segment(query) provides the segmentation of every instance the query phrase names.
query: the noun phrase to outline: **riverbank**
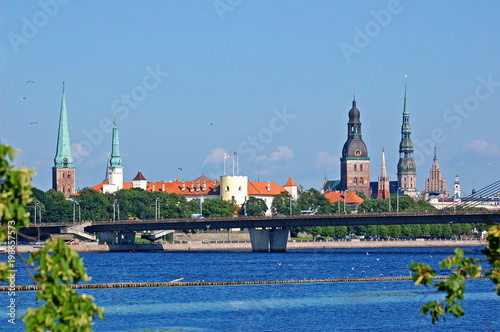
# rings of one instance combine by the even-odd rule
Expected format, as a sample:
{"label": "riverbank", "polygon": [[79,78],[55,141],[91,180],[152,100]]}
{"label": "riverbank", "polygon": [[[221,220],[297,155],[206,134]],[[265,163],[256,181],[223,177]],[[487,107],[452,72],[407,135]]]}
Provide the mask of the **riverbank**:
{"label": "riverbank", "polygon": [[[163,251],[252,251],[251,241],[216,241],[206,242],[202,240],[193,240],[191,241],[180,241],[157,243],[113,244],[102,244],[95,242],[81,242],[70,246],[77,252],[138,252]],[[430,240],[418,239],[414,240],[382,241],[365,241],[357,239],[347,241],[340,241],[336,240],[322,241],[292,240],[287,243],[287,250],[312,249],[332,249],[363,248],[365,249],[376,248],[446,247],[484,247],[487,243],[484,239],[476,240]],[[43,248],[43,245],[17,245],[17,252],[33,252]]]}

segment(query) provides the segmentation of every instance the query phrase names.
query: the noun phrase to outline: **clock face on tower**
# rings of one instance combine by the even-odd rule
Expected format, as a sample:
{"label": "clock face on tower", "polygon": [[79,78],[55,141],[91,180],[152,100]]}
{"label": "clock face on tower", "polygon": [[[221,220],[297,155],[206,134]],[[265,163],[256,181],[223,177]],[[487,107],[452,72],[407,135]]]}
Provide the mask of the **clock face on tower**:
{"label": "clock face on tower", "polygon": [[356,149],[354,152],[355,156],[359,157],[361,154],[361,150],[360,149]]}
{"label": "clock face on tower", "polygon": [[63,158],[63,162],[65,165],[68,164],[68,158]]}

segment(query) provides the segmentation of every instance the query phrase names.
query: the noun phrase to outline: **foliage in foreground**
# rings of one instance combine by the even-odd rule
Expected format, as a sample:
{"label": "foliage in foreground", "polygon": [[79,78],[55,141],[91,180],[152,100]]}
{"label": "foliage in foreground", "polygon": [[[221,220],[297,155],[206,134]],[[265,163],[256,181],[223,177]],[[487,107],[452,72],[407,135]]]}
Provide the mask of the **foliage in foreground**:
{"label": "foliage in foreground", "polygon": [[[26,206],[31,200],[31,179],[35,172],[22,167],[15,171],[13,162],[15,154],[15,149],[7,145],[0,144],[0,219],[1,223],[0,232],[0,242],[7,240],[8,248],[14,248],[16,235],[19,231],[20,227],[29,225],[29,214],[26,210]],[[9,268],[5,262],[0,262],[0,280],[6,280],[8,275],[7,272]]]}
{"label": "foliage in foreground", "polygon": [[[42,287],[37,296],[37,301],[46,300],[45,304],[36,309],[29,308],[24,318],[27,331],[44,331],[48,329],[52,331],[89,331],[96,313],[103,320],[103,309],[95,305],[92,297],[84,294],[80,296],[70,288],[70,283],[89,280],[85,268],[77,253],[67,246],[63,240],[53,241],[48,240],[44,249],[30,255],[28,263],[36,267],[38,272],[33,280]],[[9,251],[8,259],[10,265],[14,260],[14,249],[11,254],[10,248],[16,249],[15,236],[23,226],[29,226],[29,215],[26,211],[26,206],[31,200],[31,180],[34,172],[23,167],[16,171],[13,162],[16,151],[11,147],[0,143],[0,241],[7,239]],[[0,261],[0,280],[5,280],[14,272],[12,266]]]}
{"label": "foliage in foreground", "polygon": [[[50,330],[89,331],[96,313],[100,319],[104,318],[102,309],[95,304],[93,297],[85,294],[79,295],[71,289],[70,284],[77,284],[80,280],[84,282],[90,280],[82,261],[77,252],[68,247],[62,238],[52,241],[47,239],[44,249],[31,254],[27,262],[34,267],[37,260],[39,264],[36,268],[38,272],[35,276],[35,282],[43,287],[37,296],[38,301],[44,300],[45,304],[35,309],[28,308],[27,313],[23,316],[27,331],[43,331],[47,328]],[[48,255],[51,250],[53,255]]]}
{"label": "foliage in foreground", "polygon": [[[432,323],[439,321],[439,317],[446,319],[444,315],[447,313],[452,314],[456,317],[460,317],[465,313],[462,307],[465,289],[465,279],[469,277],[477,278],[482,277],[488,278],[496,285],[495,290],[500,297],[500,225],[494,225],[489,230],[487,238],[488,244],[481,252],[487,257],[483,262],[479,259],[464,256],[463,249],[457,248],[454,255],[446,258],[440,262],[440,267],[450,270],[449,279],[440,282],[434,286],[438,291],[446,293],[446,298],[442,301],[430,301],[420,308],[423,315],[430,314],[432,318]],[[411,266],[411,270],[415,273],[412,277],[416,285],[432,286],[436,272],[428,264],[415,262]],[[486,262],[490,264],[485,269]],[[483,268],[486,273],[483,275]],[[485,263],[484,267],[481,263]]]}

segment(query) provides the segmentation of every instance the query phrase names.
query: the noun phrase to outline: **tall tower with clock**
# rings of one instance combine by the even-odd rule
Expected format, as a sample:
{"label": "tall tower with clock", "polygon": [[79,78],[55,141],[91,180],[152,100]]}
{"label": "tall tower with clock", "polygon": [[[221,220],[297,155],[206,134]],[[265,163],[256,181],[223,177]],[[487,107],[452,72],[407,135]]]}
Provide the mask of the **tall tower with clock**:
{"label": "tall tower with clock", "polygon": [[401,129],[401,140],[399,148],[399,161],[397,167],[398,188],[400,194],[408,195],[414,198],[419,197],[419,193],[416,187],[416,165],[413,156],[414,149],[412,141],[410,137],[411,135],[411,128],[409,120],[409,112],[407,102],[407,84],[405,79],[405,93],[404,98],[403,121]]}
{"label": "tall tower with clock", "polygon": [[355,93],[353,96],[352,108],[349,112],[348,133],[347,140],[343,147],[340,161],[341,165],[341,181],[340,186],[341,190],[345,190],[353,192],[362,191],[366,197],[371,197],[370,178],[370,157],[369,159],[366,146],[362,139],[360,116],[360,113],[356,106]]}
{"label": "tall tower with clock", "polygon": [[56,153],[54,160],[54,166],[52,169],[52,186],[54,190],[62,192],[66,198],[75,193],[75,169],[71,152],[69,136],[67,114],[66,110],[64,82],[63,80],[63,86],[61,107],[57,142]]}

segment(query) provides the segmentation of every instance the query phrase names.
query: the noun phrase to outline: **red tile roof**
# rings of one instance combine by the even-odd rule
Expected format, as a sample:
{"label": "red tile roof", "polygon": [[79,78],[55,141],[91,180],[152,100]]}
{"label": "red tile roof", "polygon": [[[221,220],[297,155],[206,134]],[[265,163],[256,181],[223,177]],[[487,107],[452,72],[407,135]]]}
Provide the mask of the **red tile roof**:
{"label": "red tile roof", "polygon": [[212,181],[213,183],[213,179],[211,179],[203,174],[201,176],[193,180],[194,181]]}
{"label": "red tile roof", "polygon": [[284,186],[284,187],[288,187],[286,186],[290,187],[294,186],[297,187],[297,186],[293,180],[291,176],[290,176],[287,182]]}
{"label": "red tile roof", "polygon": [[133,180],[133,181],[142,180],[146,180],[146,179],[143,175],[141,171],[139,171],[136,176]]}
{"label": "red tile roof", "polygon": [[[220,195],[220,181],[209,180],[211,181],[205,181],[205,188],[203,191],[203,181],[193,181],[159,182],[148,182],[146,190],[152,192],[154,187],[154,191],[164,191],[170,193],[174,193],[186,196],[209,195]],[[273,196],[278,195],[282,192],[287,190],[273,182],[252,182],[248,181],[248,195],[254,195]],[[110,184],[107,182],[103,182],[91,188],[103,193],[103,185]],[[133,187],[132,182],[123,182],[123,189],[130,189]],[[267,190],[269,186],[271,190]],[[214,183],[215,185],[215,192],[214,189]]]}
{"label": "red tile roof", "polygon": [[[199,188],[198,186],[198,182],[192,181],[188,181],[184,182],[180,181],[176,182],[148,182],[146,190],[152,192],[154,187],[154,191],[164,191],[168,193],[175,193],[181,195],[189,196],[202,195],[219,195],[219,181],[217,181],[216,186],[216,192],[213,191],[214,185],[214,180],[210,181],[205,181],[205,190],[203,190],[203,181],[199,182]],[[107,182],[103,182],[91,188],[103,193],[103,185],[110,184]],[[123,182],[123,189],[129,189],[133,188],[132,182]],[[182,190],[184,183],[184,190]],[[193,189],[191,192],[191,187]]]}
{"label": "red tile roof", "polygon": [[[275,183],[271,182],[250,182],[249,180],[248,185],[248,195],[271,195],[273,196],[278,195],[282,192],[287,190]],[[270,190],[267,189],[269,188]]]}
{"label": "red tile roof", "polygon": [[[334,203],[340,200],[344,202],[344,194],[343,192],[335,191],[328,191],[326,195],[324,196],[332,203]],[[347,194],[347,198],[346,203],[351,204],[355,204],[362,203],[364,200],[355,193],[353,192],[348,192]]]}

